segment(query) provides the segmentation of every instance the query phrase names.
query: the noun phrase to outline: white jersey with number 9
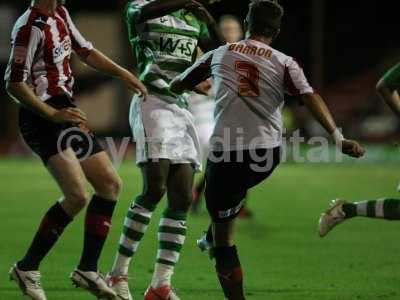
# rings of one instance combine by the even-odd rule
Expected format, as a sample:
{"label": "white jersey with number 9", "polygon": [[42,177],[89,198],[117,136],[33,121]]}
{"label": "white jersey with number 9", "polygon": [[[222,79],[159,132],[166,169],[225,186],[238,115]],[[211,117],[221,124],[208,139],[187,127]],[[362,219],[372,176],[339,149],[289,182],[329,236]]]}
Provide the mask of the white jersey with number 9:
{"label": "white jersey with number 9", "polygon": [[197,80],[211,75],[213,77],[216,96],[215,127],[211,141],[211,151],[226,151],[245,150],[261,148],[273,148],[281,145],[283,129],[282,110],[284,103],[284,94],[297,95],[313,93],[313,89],[309,84],[302,69],[294,59],[276,50],[264,43],[248,39],[236,43],[228,44],[206,54],[191,67],[179,76],[179,80]]}

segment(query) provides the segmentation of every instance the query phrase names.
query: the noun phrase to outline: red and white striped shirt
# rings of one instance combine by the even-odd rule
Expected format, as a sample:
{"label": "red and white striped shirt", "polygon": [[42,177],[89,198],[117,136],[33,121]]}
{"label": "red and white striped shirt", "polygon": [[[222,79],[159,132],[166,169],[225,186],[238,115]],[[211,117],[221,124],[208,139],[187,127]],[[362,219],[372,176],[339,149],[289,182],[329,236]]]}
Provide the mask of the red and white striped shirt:
{"label": "red and white striped shirt", "polygon": [[33,86],[36,95],[45,101],[53,96],[66,93],[71,97],[74,82],[74,78],[70,66],[70,61],[72,50],[79,54],[88,54],[93,48],[92,44],[85,39],[78,30],[72,21],[67,9],[63,6],[59,6],[54,15],[46,15],[38,9],[34,7],[30,7],[17,21],[12,32],[11,42],[12,50],[8,66],[5,75],[5,80],[11,82],[26,82]]}

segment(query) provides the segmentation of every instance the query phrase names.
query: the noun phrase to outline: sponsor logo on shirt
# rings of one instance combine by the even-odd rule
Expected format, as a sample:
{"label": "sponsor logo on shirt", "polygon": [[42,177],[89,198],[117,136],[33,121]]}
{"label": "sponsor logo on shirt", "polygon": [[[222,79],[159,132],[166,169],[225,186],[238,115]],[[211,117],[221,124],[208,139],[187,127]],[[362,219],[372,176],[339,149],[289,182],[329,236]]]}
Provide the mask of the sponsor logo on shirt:
{"label": "sponsor logo on shirt", "polygon": [[167,52],[168,54],[172,54],[179,57],[185,57],[190,58],[192,57],[197,45],[196,45],[192,39],[177,38],[165,36],[161,36],[159,41],[160,49],[161,52]]}
{"label": "sponsor logo on shirt", "polygon": [[70,38],[68,35],[63,41],[55,45],[55,47],[53,51],[53,54],[54,62],[58,62],[63,60],[63,59],[71,54],[72,43]]}

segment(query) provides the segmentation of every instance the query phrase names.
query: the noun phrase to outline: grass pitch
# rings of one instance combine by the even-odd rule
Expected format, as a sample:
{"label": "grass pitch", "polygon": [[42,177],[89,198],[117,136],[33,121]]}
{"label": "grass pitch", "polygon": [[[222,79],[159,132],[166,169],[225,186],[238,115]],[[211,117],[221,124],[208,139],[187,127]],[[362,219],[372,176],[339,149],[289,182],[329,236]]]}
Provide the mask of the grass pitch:
{"label": "grass pitch", "polygon": [[[287,164],[281,166],[270,180],[253,190],[250,195],[249,204],[256,216],[250,221],[239,221],[237,239],[245,274],[245,283],[248,300],[391,300],[400,299],[400,255],[400,244],[398,240],[400,223],[363,219],[352,220],[340,226],[325,239],[317,237],[316,226],[319,215],[327,206],[330,200],[336,197],[345,197],[351,200],[373,199],[383,197],[398,197],[395,189],[399,176],[397,167],[390,165],[297,165]],[[23,299],[14,283],[9,282],[7,274],[9,267],[24,254],[38,225],[40,219],[47,209],[60,195],[56,185],[39,162],[30,160],[2,160],[0,164],[0,237],[0,300]],[[195,240],[209,223],[205,212],[198,216],[190,216],[188,237],[174,280],[174,285],[183,300],[222,300],[223,296],[214,273],[213,262],[195,248]],[[49,300],[80,300],[93,298],[82,291],[74,288],[67,277],[79,260],[82,244],[83,213],[66,231],[61,239],[42,265],[43,283]],[[125,212],[128,206],[141,189],[141,181],[138,170],[132,162],[126,162],[119,171],[125,183],[124,190],[114,218],[114,227],[105,247],[101,261],[101,270],[108,271],[112,263]],[[165,202],[159,208],[135,258],[131,270],[131,286],[136,300],[141,298],[151,278],[156,252],[156,232],[159,214]]]}

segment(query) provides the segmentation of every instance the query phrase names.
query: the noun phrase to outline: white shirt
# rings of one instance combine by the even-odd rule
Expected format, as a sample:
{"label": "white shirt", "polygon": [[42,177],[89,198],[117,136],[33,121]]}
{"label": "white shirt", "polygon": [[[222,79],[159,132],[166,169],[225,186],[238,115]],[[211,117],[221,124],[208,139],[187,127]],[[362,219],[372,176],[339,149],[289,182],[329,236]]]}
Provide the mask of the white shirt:
{"label": "white shirt", "polygon": [[245,150],[263,148],[273,148],[281,145],[283,129],[282,110],[284,103],[284,94],[299,95],[314,92],[309,84],[302,69],[294,59],[282,53],[263,43],[251,39],[247,39],[239,42],[222,46],[217,49],[207,53],[191,67],[178,77],[182,81],[202,80],[211,75],[214,81],[216,107],[214,116],[216,125],[211,140],[211,151],[226,151]]}

